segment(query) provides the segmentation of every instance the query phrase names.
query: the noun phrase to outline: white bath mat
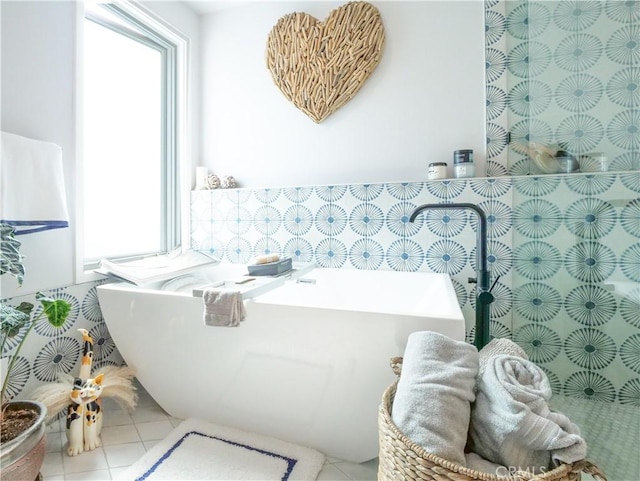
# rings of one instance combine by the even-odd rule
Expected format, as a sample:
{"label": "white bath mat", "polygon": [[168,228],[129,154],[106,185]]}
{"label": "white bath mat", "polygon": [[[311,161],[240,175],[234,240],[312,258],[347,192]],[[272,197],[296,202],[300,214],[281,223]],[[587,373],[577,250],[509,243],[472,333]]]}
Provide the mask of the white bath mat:
{"label": "white bath mat", "polygon": [[247,480],[273,481],[315,480],[323,465],[324,455],[316,450],[300,446],[262,435],[213,424],[193,418],[183,422],[126,471],[123,479],[141,481],[172,480]]}

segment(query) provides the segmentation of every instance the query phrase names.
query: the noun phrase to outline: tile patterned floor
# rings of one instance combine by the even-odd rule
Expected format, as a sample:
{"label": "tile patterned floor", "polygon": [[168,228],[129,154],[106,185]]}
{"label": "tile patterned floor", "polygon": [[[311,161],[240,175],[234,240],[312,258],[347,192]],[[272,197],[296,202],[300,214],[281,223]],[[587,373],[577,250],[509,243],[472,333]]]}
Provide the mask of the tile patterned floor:
{"label": "tile patterned floor", "polygon": [[[139,400],[136,410],[130,414],[122,410],[110,399],[105,399],[104,406],[105,414],[102,432],[102,447],[70,458],[64,451],[66,440],[63,421],[57,421],[49,426],[47,436],[47,450],[44,463],[41,471],[45,481],[69,481],[118,480],[130,465],[138,459],[157,442],[165,437],[181,421],[166,414],[143,389],[139,388]],[[321,481],[372,481],[377,479],[377,460],[359,464],[328,458],[317,479]]]}

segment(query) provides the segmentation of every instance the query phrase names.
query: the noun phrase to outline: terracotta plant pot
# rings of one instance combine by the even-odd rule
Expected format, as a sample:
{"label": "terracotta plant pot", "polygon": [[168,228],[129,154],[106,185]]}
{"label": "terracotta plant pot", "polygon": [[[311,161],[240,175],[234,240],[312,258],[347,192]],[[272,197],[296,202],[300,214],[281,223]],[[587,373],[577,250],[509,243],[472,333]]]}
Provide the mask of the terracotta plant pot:
{"label": "terracotta plant pot", "polygon": [[24,409],[33,409],[37,411],[38,415],[35,421],[30,427],[17,437],[0,445],[0,469],[2,481],[27,481],[37,479],[44,459],[45,451],[45,440],[46,426],[45,422],[46,408],[42,403],[34,401],[17,401],[9,403],[7,410]]}

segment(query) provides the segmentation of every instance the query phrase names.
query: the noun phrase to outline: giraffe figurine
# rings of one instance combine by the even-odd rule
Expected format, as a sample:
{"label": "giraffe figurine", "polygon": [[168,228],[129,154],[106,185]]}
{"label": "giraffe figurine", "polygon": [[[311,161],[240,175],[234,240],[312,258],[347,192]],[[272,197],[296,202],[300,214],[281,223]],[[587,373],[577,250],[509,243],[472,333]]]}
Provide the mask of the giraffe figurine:
{"label": "giraffe figurine", "polygon": [[81,328],[77,330],[82,334],[83,338],[83,349],[81,361],[81,365],[78,377],[83,380],[90,378],[93,358],[93,340],[89,334],[88,330]]}
{"label": "giraffe figurine", "polygon": [[77,329],[83,334],[83,351],[79,376],[75,378],[70,395],[71,401],[67,408],[66,431],[68,443],[67,452],[68,456],[74,456],[83,452],[95,449],[101,445],[100,436],[102,424],[102,405],[100,397],[102,392],[103,373],[91,378],[91,371],[93,356],[93,340],[86,329]]}
{"label": "giraffe figurine", "polygon": [[35,389],[31,394],[32,399],[43,403],[47,409],[47,422],[53,421],[62,411],[66,411],[66,433],[68,442],[66,451],[69,456],[74,456],[86,451],[90,451],[101,445],[100,437],[103,420],[102,399],[109,396],[122,407],[130,412],[136,407],[137,395],[133,380],[136,371],[128,366],[105,366],[100,369],[98,374],[92,373],[93,355],[93,340],[86,329],[77,329],[83,336],[83,347],[78,378],[65,373],[59,374],[57,382],[47,383]]}
{"label": "giraffe figurine", "polygon": [[83,424],[82,420],[83,414],[83,407],[81,397],[81,391],[83,382],[81,378],[75,378],[70,396],[72,401],[67,408],[66,431],[68,441],[67,454],[70,456],[74,456],[82,452],[83,445],[77,440],[83,440]]}

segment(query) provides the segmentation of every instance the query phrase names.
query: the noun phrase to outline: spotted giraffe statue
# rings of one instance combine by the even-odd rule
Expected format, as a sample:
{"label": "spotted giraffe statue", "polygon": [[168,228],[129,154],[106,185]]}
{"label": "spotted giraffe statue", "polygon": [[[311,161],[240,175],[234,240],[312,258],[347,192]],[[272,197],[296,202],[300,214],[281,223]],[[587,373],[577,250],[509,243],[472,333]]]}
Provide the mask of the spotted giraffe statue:
{"label": "spotted giraffe statue", "polygon": [[84,380],[89,378],[91,374],[92,365],[93,357],[93,340],[89,334],[88,330],[81,328],[77,330],[82,334],[83,338],[83,347],[80,370],[78,376],[80,379]]}
{"label": "spotted giraffe statue", "polygon": [[77,329],[82,333],[83,339],[82,357],[78,378],[65,373],[59,373],[57,382],[47,383],[36,388],[29,397],[42,403],[47,407],[47,422],[53,421],[61,411],[66,411],[66,432],[68,441],[67,454],[73,456],[96,448],[101,445],[100,437],[103,415],[101,400],[109,396],[122,407],[130,412],[136,407],[137,395],[133,380],[136,370],[127,366],[104,366],[99,370],[99,374],[92,373],[93,355],[93,340],[86,329]]}
{"label": "spotted giraffe statue", "polygon": [[68,443],[67,452],[68,456],[74,456],[83,452],[95,449],[101,445],[100,436],[102,424],[102,402],[100,398],[102,393],[103,373],[91,378],[91,371],[93,356],[93,340],[86,329],[77,329],[83,334],[83,350],[79,375],[74,381],[70,396],[72,402],[67,407],[66,430]]}

